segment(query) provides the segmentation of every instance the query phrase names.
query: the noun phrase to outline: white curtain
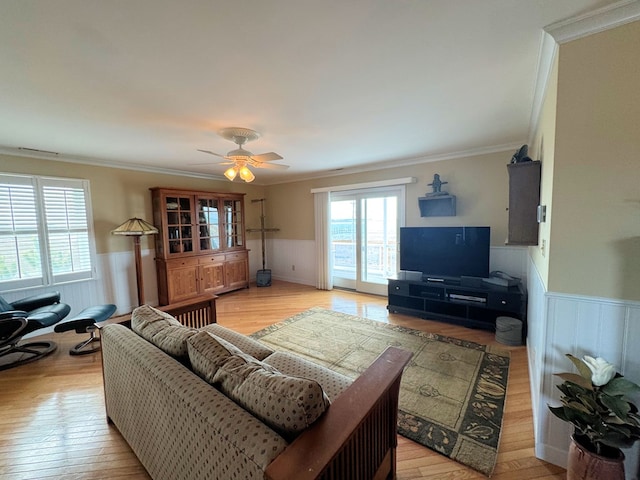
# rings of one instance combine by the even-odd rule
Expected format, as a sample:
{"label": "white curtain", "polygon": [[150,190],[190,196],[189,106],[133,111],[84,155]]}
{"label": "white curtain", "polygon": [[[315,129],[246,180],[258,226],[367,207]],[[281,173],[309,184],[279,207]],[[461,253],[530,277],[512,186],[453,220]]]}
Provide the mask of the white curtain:
{"label": "white curtain", "polygon": [[325,191],[321,192],[314,192],[315,220],[316,265],[317,274],[316,287],[322,290],[331,290],[333,286],[331,271],[330,236],[330,192]]}

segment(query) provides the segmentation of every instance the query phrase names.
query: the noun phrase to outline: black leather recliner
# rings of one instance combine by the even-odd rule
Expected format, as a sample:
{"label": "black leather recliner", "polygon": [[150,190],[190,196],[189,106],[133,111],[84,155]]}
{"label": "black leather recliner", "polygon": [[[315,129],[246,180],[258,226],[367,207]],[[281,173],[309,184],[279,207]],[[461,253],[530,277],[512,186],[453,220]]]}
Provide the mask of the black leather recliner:
{"label": "black leather recliner", "polygon": [[47,341],[34,342],[18,345],[23,336],[36,330],[54,325],[66,317],[70,311],[69,305],[60,302],[60,292],[51,292],[32,296],[12,302],[7,302],[0,295],[0,371],[36,360],[53,352],[57,346],[55,342]]}

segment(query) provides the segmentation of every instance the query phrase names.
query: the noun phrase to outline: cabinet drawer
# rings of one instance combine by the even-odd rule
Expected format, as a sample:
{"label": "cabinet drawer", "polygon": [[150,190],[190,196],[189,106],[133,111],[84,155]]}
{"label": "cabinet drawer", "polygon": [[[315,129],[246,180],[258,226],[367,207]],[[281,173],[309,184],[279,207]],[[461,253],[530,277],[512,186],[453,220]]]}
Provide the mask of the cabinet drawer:
{"label": "cabinet drawer", "polygon": [[388,287],[388,291],[389,295],[394,295],[409,296],[409,284],[406,282],[402,282],[391,280],[390,279]]}
{"label": "cabinet drawer", "polygon": [[236,253],[230,253],[225,255],[225,260],[228,261],[236,261],[243,260],[247,259],[247,253],[245,252],[240,252]]}
{"label": "cabinet drawer", "polygon": [[198,263],[201,265],[220,263],[223,263],[225,260],[225,255],[212,255],[214,256],[202,257],[198,258]]}
{"label": "cabinet drawer", "polygon": [[177,268],[191,266],[197,266],[198,264],[198,258],[185,258],[183,259],[174,259],[167,261],[167,267],[171,269],[173,268]]}
{"label": "cabinet drawer", "polygon": [[487,306],[493,309],[504,310],[514,312],[520,312],[522,305],[522,301],[520,295],[510,294],[504,293],[504,294],[492,292],[488,298]]}

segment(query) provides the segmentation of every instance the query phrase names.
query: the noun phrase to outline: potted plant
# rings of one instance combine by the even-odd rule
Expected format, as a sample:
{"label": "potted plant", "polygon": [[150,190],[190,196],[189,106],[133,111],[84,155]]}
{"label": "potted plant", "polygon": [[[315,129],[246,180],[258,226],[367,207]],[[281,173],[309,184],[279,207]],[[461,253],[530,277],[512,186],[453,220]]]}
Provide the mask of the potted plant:
{"label": "potted plant", "polygon": [[562,392],[561,400],[562,405],[558,407],[548,406],[552,413],[559,418],[572,424],[574,428],[569,454],[567,470],[567,479],[624,479],[624,455],[620,449],[629,447],[640,438],[640,417],[637,407],[629,400],[628,395],[640,391],[640,386],[624,378],[616,370],[614,365],[599,357],[584,356],[582,360],[570,354],[566,354],[580,373],[563,373],[555,374],[565,381],[556,387]]}

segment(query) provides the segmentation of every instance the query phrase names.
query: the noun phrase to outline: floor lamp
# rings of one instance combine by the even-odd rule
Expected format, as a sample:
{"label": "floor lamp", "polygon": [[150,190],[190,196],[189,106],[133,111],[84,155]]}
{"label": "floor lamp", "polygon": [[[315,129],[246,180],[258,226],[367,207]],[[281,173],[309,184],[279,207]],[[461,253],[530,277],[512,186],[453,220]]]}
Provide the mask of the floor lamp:
{"label": "floor lamp", "polygon": [[144,290],[142,272],[142,266],[140,242],[140,237],[143,235],[157,234],[158,230],[152,225],[142,219],[134,217],[129,219],[115,229],[111,231],[112,234],[119,235],[132,236],[134,241],[135,262],[138,300],[138,306],[143,305],[144,303]]}

